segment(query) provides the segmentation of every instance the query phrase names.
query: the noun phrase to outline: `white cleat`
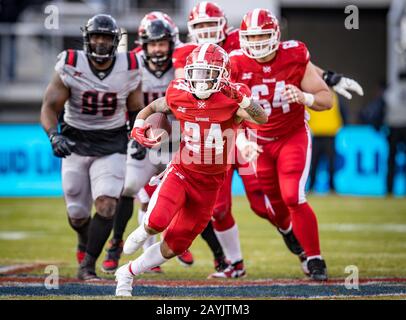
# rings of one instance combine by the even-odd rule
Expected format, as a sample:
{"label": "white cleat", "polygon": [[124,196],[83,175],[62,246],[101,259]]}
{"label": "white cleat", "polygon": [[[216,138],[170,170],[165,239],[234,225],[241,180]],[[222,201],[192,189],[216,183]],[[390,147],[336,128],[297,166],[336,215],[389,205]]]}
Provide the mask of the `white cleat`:
{"label": "white cleat", "polygon": [[115,272],[116,282],[117,282],[115,295],[117,296],[130,297],[132,296],[132,292],[133,276],[130,272],[129,269],[129,263],[126,264],[122,266]]}
{"label": "white cleat", "polygon": [[149,236],[145,231],[144,229],[140,229],[140,227],[139,227],[129,235],[124,244],[123,249],[123,253],[127,255],[129,255],[135,253],[138,249],[142,247],[142,246],[146,241],[149,237]]}

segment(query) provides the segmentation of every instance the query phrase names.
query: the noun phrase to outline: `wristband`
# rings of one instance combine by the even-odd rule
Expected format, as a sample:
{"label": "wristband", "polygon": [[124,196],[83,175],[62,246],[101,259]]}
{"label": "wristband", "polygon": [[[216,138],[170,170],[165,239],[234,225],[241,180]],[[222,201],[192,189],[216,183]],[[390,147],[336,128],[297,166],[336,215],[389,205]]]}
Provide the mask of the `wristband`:
{"label": "wristband", "polygon": [[142,128],[144,126],[145,120],[143,119],[136,119],[134,122],[134,126],[132,127],[137,128]]}
{"label": "wristband", "polygon": [[251,99],[245,96],[243,96],[243,98],[241,102],[239,103],[238,104],[240,108],[244,109],[250,106],[251,104]]}
{"label": "wristband", "polygon": [[304,98],[304,104],[309,107],[310,107],[314,104],[315,98],[313,94],[303,92]]}

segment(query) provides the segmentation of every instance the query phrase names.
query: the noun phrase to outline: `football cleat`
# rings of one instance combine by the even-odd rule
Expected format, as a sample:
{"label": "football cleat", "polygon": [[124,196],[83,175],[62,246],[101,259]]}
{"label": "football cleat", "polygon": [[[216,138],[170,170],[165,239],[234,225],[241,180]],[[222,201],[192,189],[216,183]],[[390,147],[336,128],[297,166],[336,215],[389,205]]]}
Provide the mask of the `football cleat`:
{"label": "football cleat", "polygon": [[243,260],[241,260],[237,262],[228,266],[224,271],[217,272],[210,275],[209,275],[208,279],[216,279],[237,278],[241,278],[246,276],[246,272],[244,267]]}
{"label": "football cleat", "polygon": [[89,282],[93,281],[97,281],[101,280],[101,278],[97,276],[96,271],[95,273],[95,268],[90,266],[85,266],[81,265],[79,268],[77,276],[79,280],[87,281]]}
{"label": "football cleat", "polygon": [[154,274],[159,274],[163,273],[163,271],[161,267],[159,266],[155,266],[157,267],[153,267],[146,271],[145,272],[145,273]]}
{"label": "football cleat", "polygon": [[230,264],[223,255],[222,257],[214,259],[214,267],[217,272],[221,272],[225,270]]}
{"label": "football cleat", "polygon": [[302,254],[304,250],[303,249],[293,232],[293,230],[292,230],[285,234],[283,233],[278,229],[277,229],[282,236],[285,243],[288,248],[293,254],[298,255]]}
{"label": "football cleat", "polygon": [[180,264],[186,267],[191,267],[189,266],[193,265],[194,261],[192,253],[188,250],[187,250],[181,254],[177,256],[177,260],[178,260]]}
{"label": "football cleat", "polygon": [[129,263],[126,264],[117,269],[115,273],[115,281],[117,282],[115,294],[117,296],[132,296],[132,292],[133,288],[132,286],[133,282],[133,275],[130,273],[129,268]]}
{"label": "football cleat", "polygon": [[317,281],[325,281],[328,279],[327,270],[326,264],[324,260],[319,258],[314,258],[307,261],[307,266],[310,276],[311,279]]}
{"label": "football cleat", "polygon": [[114,239],[110,240],[110,246],[107,252],[105,259],[102,263],[102,267],[101,268],[103,272],[108,273],[113,273],[118,267],[119,260],[123,249],[123,241],[121,240]]}

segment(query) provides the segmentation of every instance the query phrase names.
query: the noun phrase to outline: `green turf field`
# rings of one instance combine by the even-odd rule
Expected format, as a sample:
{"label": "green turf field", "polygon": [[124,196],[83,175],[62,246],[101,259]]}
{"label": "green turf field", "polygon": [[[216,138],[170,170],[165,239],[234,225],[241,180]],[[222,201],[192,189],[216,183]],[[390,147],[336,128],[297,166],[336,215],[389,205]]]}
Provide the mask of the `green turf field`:
{"label": "green turf field", "polygon": [[[360,278],[373,277],[406,277],[406,200],[390,198],[380,199],[331,196],[310,196],[309,200],[318,216],[322,252],[327,263],[330,278],[346,278],[345,267],[351,265],[358,266]],[[50,199],[46,198],[20,199],[0,199],[0,266],[22,263],[39,262],[59,265],[60,276],[75,277],[77,268],[75,257],[76,235],[70,228],[67,221],[63,200],[59,198]],[[233,205],[233,211],[239,227],[243,254],[248,274],[246,279],[292,278],[303,279],[297,258],[288,252],[281,237],[271,225],[256,216],[250,211],[247,201],[244,197],[235,197]],[[176,260],[170,261],[163,266],[164,275],[143,275],[144,278],[163,279],[205,279],[213,270],[213,261],[210,251],[202,239],[197,238],[191,248],[195,258],[195,264],[188,269],[179,265]],[[135,215],[128,229],[127,235],[137,224]],[[129,259],[124,257],[123,262]],[[37,269],[36,274],[41,274]]]}

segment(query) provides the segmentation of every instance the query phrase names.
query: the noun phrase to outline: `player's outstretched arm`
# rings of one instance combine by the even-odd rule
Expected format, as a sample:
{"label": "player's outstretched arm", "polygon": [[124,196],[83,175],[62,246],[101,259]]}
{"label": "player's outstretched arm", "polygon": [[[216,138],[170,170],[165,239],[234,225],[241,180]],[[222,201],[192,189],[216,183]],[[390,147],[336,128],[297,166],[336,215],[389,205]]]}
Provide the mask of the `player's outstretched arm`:
{"label": "player's outstretched arm", "polygon": [[166,102],[166,98],[162,97],[157,99],[152,102],[147,106],[140,111],[137,116],[137,120],[141,119],[145,120],[149,116],[154,113],[159,112],[165,113],[169,113],[171,112],[169,107]]}
{"label": "player's outstretched arm", "polygon": [[363,89],[360,84],[356,81],[347,77],[346,77],[341,74],[331,71],[325,71],[316,65],[315,67],[318,73],[323,79],[329,87],[331,87],[334,91],[348,99],[352,99],[352,95],[350,91],[354,92],[361,96],[365,95],[364,94]]}
{"label": "player's outstretched arm", "polygon": [[57,73],[55,73],[45,92],[41,109],[40,121],[44,129],[47,133],[52,129],[57,128],[59,115],[62,113],[64,106],[65,101],[69,98],[69,89],[65,86]]}
{"label": "player's outstretched arm", "polygon": [[241,119],[256,123],[257,124],[263,124],[267,122],[268,118],[265,112],[265,111],[261,106],[251,99],[249,99],[249,106],[248,103],[248,99],[246,102],[248,106],[244,108],[240,106],[240,107],[237,111],[237,116]]}
{"label": "player's outstretched arm", "polygon": [[283,93],[283,98],[289,103],[298,103],[306,106],[314,110],[319,111],[327,110],[332,108],[333,100],[333,95],[326,84],[317,72],[315,67],[310,61],[306,67],[305,73],[302,80],[300,85],[300,89],[294,85],[290,84],[286,85],[285,90]]}
{"label": "player's outstretched arm", "polygon": [[250,90],[246,87],[245,89],[243,85],[230,82],[224,79],[221,84],[221,92],[226,96],[234,100],[238,104],[240,108],[238,109],[236,114],[238,123],[242,119],[247,120],[259,124],[263,124],[267,122],[268,118],[263,108],[252,99],[252,97],[248,97],[246,90]]}
{"label": "player's outstretched arm", "polygon": [[57,73],[55,73],[45,92],[45,93],[41,109],[40,121],[50,140],[54,155],[58,157],[65,157],[71,155],[75,143],[66,137],[57,132],[58,118],[63,110],[65,101],[69,98],[70,93],[68,88],[65,86]]}

